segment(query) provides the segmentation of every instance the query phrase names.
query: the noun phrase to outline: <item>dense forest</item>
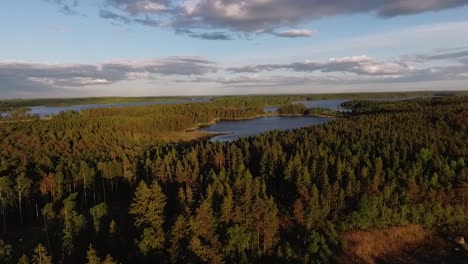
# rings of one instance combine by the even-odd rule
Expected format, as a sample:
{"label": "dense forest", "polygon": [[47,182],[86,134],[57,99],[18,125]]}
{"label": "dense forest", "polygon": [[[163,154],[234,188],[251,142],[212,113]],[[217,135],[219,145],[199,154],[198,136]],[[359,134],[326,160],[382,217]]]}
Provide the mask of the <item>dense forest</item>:
{"label": "dense forest", "polygon": [[338,262],[346,246],[341,237],[349,231],[412,225],[454,234],[467,234],[468,152],[468,96],[453,96],[390,102],[353,100],[342,105],[353,110],[327,124],[289,131],[275,131],[229,143],[213,143],[206,141],[179,143],[164,142],[162,135],[191,128],[218,119],[246,118],[264,114],[263,106],[282,105],[283,114],[310,114],[300,105],[290,105],[297,98],[279,97],[230,97],[218,98],[209,103],[82,110],[80,113],[69,112],[47,119],[0,123],[0,206],[1,210],[0,263],[147,263],[315,263]]}
{"label": "dense forest", "polygon": [[18,108],[24,107],[43,106],[66,106],[75,105],[98,104],[106,104],[127,103],[150,102],[163,102],[167,101],[188,100],[193,99],[190,97],[93,97],[89,98],[58,98],[36,99],[20,99],[0,100],[0,111],[9,111],[14,110]]}

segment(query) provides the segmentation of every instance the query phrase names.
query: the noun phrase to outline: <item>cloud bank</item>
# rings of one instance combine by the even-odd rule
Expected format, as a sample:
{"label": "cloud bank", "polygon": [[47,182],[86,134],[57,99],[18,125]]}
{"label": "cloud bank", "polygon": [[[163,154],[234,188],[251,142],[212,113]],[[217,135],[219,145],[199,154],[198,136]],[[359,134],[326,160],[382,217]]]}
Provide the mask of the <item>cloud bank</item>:
{"label": "cloud bank", "polygon": [[[173,28],[177,32],[188,31],[192,33],[187,36],[203,39],[218,40],[226,40],[230,33],[237,33],[258,34],[263,33],[272,34],[279,37],[310,37],[313,32],[301,31],[293,28],[298,25],[329,16],[369,13],[384,18],[429,12],[433,12],[468,5],[468,0],[372,0],[350,1],[324,0],[191,0],[97,0],[98,5],[102,9],[98,12],[101,18],[112,20],[116,23],[131,24],[138,24],[155,27]],[[79,0],[44,0],[57,4],[64,13],[75,13],[79,6]],[[282,27],[291,29],[277,33]],[[216,32],[207,35],[206,30],[213,30]]]}
{"label": "cloud bank", "polygon": [[203,83],[216,84],[222,87],[259,87],[263,86],[280,87],[303,85],[332,85],[367,84],[412,83],[432,81],[464,80],[468,79],[468,49],[459,49],[451,51],[408,55],[391,60],[380,60],[366,55],[334,58],[324,61],[314,61],[294,62],[283,64],[260,64],[237,66],[230,66],[222,65],[198,56],[173,57],[141,61],[114,61],[97,64],[62,64],[36,63],[17,61],[0,61],[0,94],[10,94],[39,93],[54,91],[64,91],[68,89],[82,89],[95,86],[100,87],[132,81],[161,82],[166,84],[185,83],[189,85],[196,83]]}

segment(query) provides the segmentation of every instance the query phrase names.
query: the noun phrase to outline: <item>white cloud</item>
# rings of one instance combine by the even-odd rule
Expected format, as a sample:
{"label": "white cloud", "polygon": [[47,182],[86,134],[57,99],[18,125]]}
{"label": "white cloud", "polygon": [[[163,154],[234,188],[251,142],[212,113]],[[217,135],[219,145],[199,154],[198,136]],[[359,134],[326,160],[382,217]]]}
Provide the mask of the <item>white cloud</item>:
{"label": "white cloud", "polygon": [[[468,54],[465,50],[461,49],[453,51],[405,56],[391,60],[383,60],[364,55],[333,58],[322,61],[305,60],[304,62],[294,62],[282,64],[264,64],[240,66],[222,66],[205,58],[196,56],[179,56],[166,58],[137,61],[129,60],[118,60],[105,62],[97,64],[69,64],[35,63],[20,61],[0,61],[0,89],[2,96],[38,93],[48,93],[61,94],[65,91],[82,89],[88,93],[119,85],[130,81],[135,82],[135,86],[157,81],[159,86],[182,85],[186,87],[198,87],[196,83],[203,83],[209,85],[218,84],[218,88],[229,87],[251,87],[253,91],[268,86],[296,87],[310,85],[335,85],[340,88],[349,85],[374,84],[379,86],[390,83],[397,84],[403,83],[408,84],[422,83],[429,81],[443,81],[466,80],[468,71]],[[418,67],[412,65],[414,57],[418,59]]]}
{"label": "white cloud", "polygon": [[[436,11],[468,5],[468,0],[383,0],[379,1],[373,0],[348,1],[312,0],[253,0],[245,1],[223,0],[99,0],[100,3],[104,3],[105,10],[101,10],[100,14],[102,18],[109,19],[122,23],[135,23],[155,27],[170,26],[177,30],[189,30],[193,32],[192,36],[197,37],[204,33],[208,29],[227,34],[231,32],[252,33],[269,33],[281,37],[308,37],[313,32],[297,31],[294,27],[324,17],[365,13],[375,14],[380,17],[390,17]],[[57,4],[64,13],[74,13],[78,6],[79,0],[44,0]],[[289,27],[294,29],[285,32],[275,33],[279,28]]]}

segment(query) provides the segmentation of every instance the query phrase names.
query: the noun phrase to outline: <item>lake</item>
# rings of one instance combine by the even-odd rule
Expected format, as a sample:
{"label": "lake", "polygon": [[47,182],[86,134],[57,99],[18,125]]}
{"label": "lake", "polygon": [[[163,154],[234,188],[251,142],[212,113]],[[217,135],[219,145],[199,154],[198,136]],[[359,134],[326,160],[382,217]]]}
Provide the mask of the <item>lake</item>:
{"label": "lake", "polygon": [[198,131],[225,133],[230,133],[227,134],[216,136],[210,139],[211,142],[215,142],[219,141],[224,142],[229,142],[234,141],[242,137],[247,137],[275,130],[285,130],[294,129],[316,125],[317,125],[326,123],[333,119],[322,117],[305,117],[307,116],[293,117],[274,116],[270,117],[262,117],[248,120],[230,121],[221,121],[211,126],[199,129]]}
{"label": "lake", "polygon": [[[69,110],[80,111],[86,109],[106,108],[138,106],[159,105],[184,104],[189,103],[204,103],[212,101],[210,98],[194,98],[190,100],[159,101],[149,102],[118,103],[104,104],[73,105],[69,106],[62,106],[58,107],[52,106],[39,106],[29,107],[31,110],[26,113],[33,115],[38,115],[42,117],[46,116],[55,115],[65,111],[71,111]],[[2,116],[5,116],[9,113],[1,113]]]}
{"label": "lake", "polygon": [[[210,139],[211,142],[231,142],[243,137],[247,137],[263,133],[274,130],[283,130],[294,129],[316,125],[323,124],[329,122],[332,118],[314,117],[288,117],[275,116],[271,117],[262,117],[249,120],[229,121],[222,121],[208,127],[199,129],[198,131],[228,133],[223,135],[216,136]],[[326,108],[343,112],[348,112],[352,110],[339,107],[342,103],[350,101],[352,99],[331,99],[329,100],[299,101],[293,103],[302,103],[307,108]],[[365,100],[391,101],[410,100],[415,98],[383,98],[379,99],[367,99]],[[265,113],[273,113],[277,111],[278,107],[271,106],[263,108]]]}

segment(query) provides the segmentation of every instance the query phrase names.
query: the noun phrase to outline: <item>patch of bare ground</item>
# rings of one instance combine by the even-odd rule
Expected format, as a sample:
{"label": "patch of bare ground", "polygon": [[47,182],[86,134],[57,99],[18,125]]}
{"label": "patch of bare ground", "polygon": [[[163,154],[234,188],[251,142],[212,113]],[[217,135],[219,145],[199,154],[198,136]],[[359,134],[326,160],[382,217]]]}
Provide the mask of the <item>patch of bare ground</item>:
{"label": "patch of bare ground", "polygon": [[384,228],[386,229],[375,229],[352,231],[347,232],[342,235],[343,248],[341,256],[339,258],[339,263],[364,263],[368,264],[381,263],[467,263],[468,258],[468,250],[458,247],[453,243],[453,239],[424,228],[420,225],[407,225],[407,226]]}

